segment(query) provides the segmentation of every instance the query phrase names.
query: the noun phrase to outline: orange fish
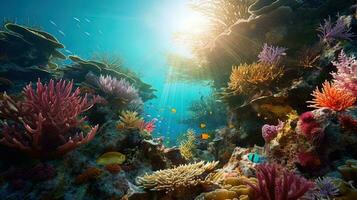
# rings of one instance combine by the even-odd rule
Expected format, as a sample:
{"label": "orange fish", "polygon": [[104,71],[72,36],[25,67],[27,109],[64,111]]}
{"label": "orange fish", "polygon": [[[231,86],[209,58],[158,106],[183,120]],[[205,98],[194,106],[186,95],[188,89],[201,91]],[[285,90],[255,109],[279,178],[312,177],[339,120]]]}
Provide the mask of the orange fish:
{"label": "orange fish", "polygon": [[210,135],[209,137],[209,134],[205,133],[202,133],[200,136],[200,137],[202,140],[206,140],[209,139]]}

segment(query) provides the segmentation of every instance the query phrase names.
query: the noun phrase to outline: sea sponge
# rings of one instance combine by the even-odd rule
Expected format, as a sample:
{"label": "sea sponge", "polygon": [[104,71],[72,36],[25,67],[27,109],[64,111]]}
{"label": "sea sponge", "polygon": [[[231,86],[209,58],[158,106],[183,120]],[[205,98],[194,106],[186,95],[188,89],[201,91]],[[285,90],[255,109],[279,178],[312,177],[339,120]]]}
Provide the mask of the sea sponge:
{"label": "sea sponge", "polygon": [[87,169],[82,173],[78,175],[75,179],[75,184],[81,184],[86,183],[90,181],[95,180],[102,174],[102,170],[94,167],[90,167]]}
{"label": "sea sponge", "polygon": [[182,189],[187,188],[193,187],[202,184],[206,182],[205,178],[213,171],[216,166],[217,166],[218,162],[209,162],[205,163],[204,161],[192,164],[182,165],[175,168],[168,169],[155,171],[150,175],[145,175],[137,178],[136,180],[137,184],[146,189],[154,191],[162,191],[171,192]]}

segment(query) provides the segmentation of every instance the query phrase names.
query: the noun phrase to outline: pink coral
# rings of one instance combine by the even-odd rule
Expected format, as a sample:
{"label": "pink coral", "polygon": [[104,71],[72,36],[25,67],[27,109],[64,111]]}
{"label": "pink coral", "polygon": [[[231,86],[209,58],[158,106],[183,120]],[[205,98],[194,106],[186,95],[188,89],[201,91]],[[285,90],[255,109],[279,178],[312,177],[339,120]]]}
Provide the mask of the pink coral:
{"label": "pink coral", "polygon": [[282,56],[286,54],[285,52],[287,49],[282,47],[278,47],[270,46],[265,43],[262,50],[258,56],[259,60],[259,62],[264,64],[273,65],[277,64]]}
{"label": "pink coral", "polygon": [[341,89],[343,89],[347,90],[352,93],[356,98],[357,96],[357,60],[352,56],[353,57],[348,57],[342,50],[338,58],[338,61],[332,63],[337,68],[337,72],[336,73],[332,73],[332,75],[335,80],[334,79],[334,84]]}
{"label": "pink coral", "polygon": [[86,117],[80,118],[78,116],[92,107],[96,100],[88,101],[87,96],[81,97],[79,88],[72,92],[73,85],[73,81],[69,82],[61,80],[56,83],[52,79],[47,86],[38,79],[36,91],[33,89],[31,83],[25,87],[23,93],[25,99],[16,102],[10,97],[5,94],[3,99],[0,103],[0,113],[3,118],[11,121],[16,125],[5,124],[3,128],[3,137],[0,141],[1,144],[21,150],[31,155],[31,156],[44,158],[62,155],[72,150],[78,146],[87,143],[94,138],[98,125],[91,129],[89,133],[85,136],[81,133],[76,132],[77,128],[86,120]]}
{"label": "pink coral", "polygon": [[314,169],[321,166],[321,161],[317,154],[313,152],[300,152],[297,157],[298,157],[299,164],[303,167],[311,169]]}
{"label": "pink coral", "polygon": [[279,131],[284,127],[284,123],[283,122],[279,120],[279,124],[275,126],[276,125],[269,125],[267,124],[263,125],[262,130],[262,135],[265,141],[265,142],[269,142],[276,137]]}
{"label": "pink coral", "polygon": [[247,184],[254,190],[255,199],[262,200],[296,200],[303,196],[307,191],[314,187],[314,183],[309,181],[304,178],[289,172],[280,166],[276,164],[261,164],[256,167],[258,183],[257,185],[248,182]]}
{"label": "pink coral", "polygon": [[147,132],[148,133],[152,133],[156,127],[155,122],[156,124],[157,119],[154,119],[148,122],[145,122],[143,121],[140,129]]}
{"label": "pink coral", "polygon": [[317,143],[321,141],[324,136],[324,129],[321,125],[321,124],[317,122],[314,116],[313,112],[306,112],[302,114],[301,113],[297,126],[297,132],[300,134],[304,135],[309,141],[313,143]]}

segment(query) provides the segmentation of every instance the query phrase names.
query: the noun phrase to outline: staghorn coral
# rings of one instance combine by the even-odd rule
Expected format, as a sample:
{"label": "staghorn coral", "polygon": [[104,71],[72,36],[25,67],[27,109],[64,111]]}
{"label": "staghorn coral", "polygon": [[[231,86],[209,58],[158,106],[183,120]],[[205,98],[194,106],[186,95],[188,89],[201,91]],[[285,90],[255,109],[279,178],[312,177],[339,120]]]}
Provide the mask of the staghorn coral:
{"label": "staghorn coral", "polygon": [[260,63],[254,63],[249,65],[247,64],[243,64],[239,66],[235,66],[232,68],[232,72],[230,76],[230,81],[228,84],[228,88],[233,91],[237,94],[245,93],[249,93],[252,91],[258,90],[268,86],[275,81],[283,74],[283,68],[273,65],[267,65]]}
{"label": "staghorn coral", "polygon": [[180,152],[183,157],[188,160],[189,160],[193,159],[195,150],[196,149],[195,140],[196,142],[195,136],[195,132],[193,131],[195,130],[189,129],[186,134],[186,140],[182,141],[179,147],[180,148]]}
{"label": "staghorn coral", "polygon": [[351,33],[351,28],[348,27],[348,26],[343,19],[344,18],[339,17],[335,23],[332,22],[330,16],[329,18],[324,20],[324,24],[320,24],[320,25],[317,30],[318,30],[320,39],[324,42],[329,44],[337,40],[347,40],[351,41],[352,39],[351,38],[355,36],[353,35],[355,34]]}
{"label": "staghorn coral", "polygon": [[283,168],[275,164],[261,164],[256,167],[257,173],[258,185],[248,183],[254,190],[255,199],[270,200],[296,200],[303,196],[307,191],[314,187],[314,183],[306,180],[304,178],[287,171]]}
{"label": "staghorn coral", "polygon": [[76,133],[76,129],[86,120],[86,117],[80,118],[78,116],[92,107],[96,100],[88,101],[87,96],[81,97],[79,88],[72,92],[73,82],[61,80],[57,82],[50,80],[49,84],[47,85],[38,80],[36,90],[33,89],[31,83],[23,89],[24,100],[16,101],[4,94],[3,99],[0,103],[0,114],[3,119],[12,121],[15,125],[10,125],[6,123],[3,128],[3,137],[0,141],[4,145],[18,149],[35,157],[49,157],[62,155],[74,149],[78,146],[87,143],[94,138],[98,125],[90,129],[89,133],[85,136],[81,133]]}
{"label": "staghorn coral", "polygon": [[206,176],[210,174],[214,169],[219,162],[208,162],[206,163],[202,161],[197,163],[177,166],[179,167],[169,169],[156,171],[150,175],[146,175],[137,178],[137,184],[146,189],[154,191],[168,191],[166,192],[172,191],[179,190],[183,188],[188,188],[199,185],[204,183]]}
{"label": "staghorn coral", "polygon": [[356,97],[350,93],[345,89],[342,89],[338,88],[334,85],[327,81],[323,82],[323,86],[321,92],[318,88],[313,92],[312,96],[315,98],[311,101],[307,102],[312,104],[308,107],[319,108],[328,108],[335,111],[343,111],[347,109],[352,106],[355,102],[356,101]]}
{"label": "staghorn coral", "polygon": [[350,92],[355,96],[357,96],[357,62],[354,56],[350,57],[349,57],[343,52],[345,51],[341,51],[337,61],[331,63],[337,68],[337,72],[332,73],[332,75],[334,79],[334,83],[338,88],[343,89],[344,89]]}
{"label": "staghorn coral", "polygon": [[260,64],[261,63],[269,65],[277,65],[283,55],[286,55],[285,51],[288,49],[281,47],[269,46],[269,45],[265,43],[262,50],[258,56]]}
{"label": "staghorn coral", "polygon": [[128,110],[126,111],[122,111],[121,113],[119,122],[117,124],[117,129],[120,130],[131,130],[140,129],[140,128],[144,122],[143,118],[139,116],[137,112]]}

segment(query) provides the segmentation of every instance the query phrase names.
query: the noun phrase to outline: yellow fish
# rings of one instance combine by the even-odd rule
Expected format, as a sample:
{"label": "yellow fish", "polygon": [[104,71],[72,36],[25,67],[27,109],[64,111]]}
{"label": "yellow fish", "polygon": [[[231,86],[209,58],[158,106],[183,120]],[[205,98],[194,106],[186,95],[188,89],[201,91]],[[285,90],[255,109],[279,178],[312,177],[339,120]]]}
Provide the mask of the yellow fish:
{"label": "yellow fish", "polygon": [[126,158],[127,157],[123,154],[119,152],[107,152],[103,154],[97,159],[97,164],[103,165],[114,164],[123,164],[125,162]]}
{"label": "yellow fish", "polygon": [[172,113],[176,113],[178,111],[174,108],[172,108],[171,111]]}
{"label": "yellow fish", "polygon": [[202,133],[200,136],[200,137],[202,140],[206,140],[209,139],[210,135],[209,137],[209,134],[205,133]]}
{"label": "yellow fish", "polygon": [[201,130],[202,128],[203,130],[206,126],[206,124],[202,123],[200,125]]}
{"label": "yellow fish", "polygon": [[236,127],[232,124],[229,124],[228,126],[229,128],[233,128]]}

